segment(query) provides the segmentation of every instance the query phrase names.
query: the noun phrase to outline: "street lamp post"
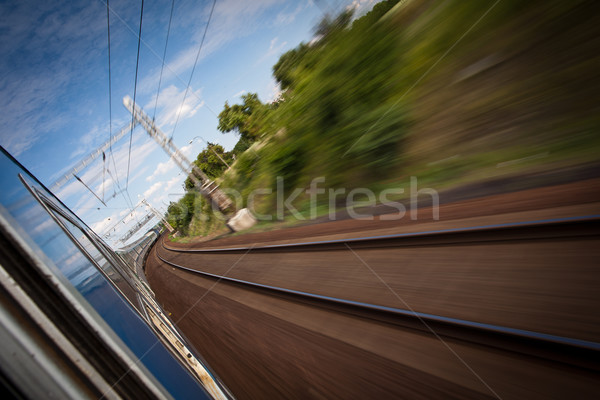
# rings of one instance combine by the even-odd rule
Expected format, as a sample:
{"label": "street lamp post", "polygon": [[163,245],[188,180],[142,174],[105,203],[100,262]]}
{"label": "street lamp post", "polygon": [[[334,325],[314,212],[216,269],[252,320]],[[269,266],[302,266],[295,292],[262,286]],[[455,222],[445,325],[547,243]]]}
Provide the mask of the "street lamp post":
{"label": "street lamp post", "polygon": [[209,144],[204,138],[200,136],[197,136],[195,137],[189,141],[189,144],[192,144],[194,140],[198,138],[204,141],[213,153],[226,165],[229,170],[230,166],[216,151],[215,151],[213,147],[209,146]]}

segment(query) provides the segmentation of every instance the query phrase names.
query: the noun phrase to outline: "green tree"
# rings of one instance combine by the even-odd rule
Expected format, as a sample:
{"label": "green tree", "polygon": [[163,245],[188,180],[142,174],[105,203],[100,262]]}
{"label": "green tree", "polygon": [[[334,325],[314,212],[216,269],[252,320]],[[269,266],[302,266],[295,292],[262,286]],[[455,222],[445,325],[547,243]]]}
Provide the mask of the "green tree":
{"label": "green tree", "polygon": [[183,235],[187,235],[190,223],[194,214],[194,202],[196,193],[192,192],[188,192],[177,202],[171,202],[167,210],[167,220],[175,229]]}
{"label": "green tree", "polygon": [[260,135],[262,126],[262,119],[268,108],[259,100],[257,93],[248,93],[242,96],[243,104],[235,104],[231,106],[226,101],[224,108],[218,116],[219,120],[218,129],[224,133],[226,132],[237,131],[242,138],[254,141]]}
{"label": "green tree", "polygon": [[[194,163],[197,167],[203,171],[209,178],[214,179],[221,175],[227,168],[226,163],[230,165],[233,161],[233,154],[230,152],[226,152],[224,148],[221,145],[208,142],[207,146],[203,151],[199,153]],[[192,190],[194,187],[192,180],[188,177],[184,184],[185,190]]]}
{"label": "green tree", "polygon": [[232,150],[233,156],[234,154],[236,158],[236,160],[239,155],[245,151],[251,146],[253,142],[249,139],[247,138],[241,137],[236,144]]}
{"label": "green tree", "polygon": [[352,20],[353,14],[353,10],[346,10],[342,12],[336,17],[334,18],[326,14],[316,26],[315,25],[314,31],[316,35],[326,38],[335,32],[341,30],[345,28],[349,25]]}
{"label": "green tree", "polygon": [[307,44],[301,43],[299,46],[283,54],[278,61],[273,67],[273,76],[279,84],[281,89],[285,91],[286,90],[294,87],[296,79],[296,71],[300,65],[310,48]]}

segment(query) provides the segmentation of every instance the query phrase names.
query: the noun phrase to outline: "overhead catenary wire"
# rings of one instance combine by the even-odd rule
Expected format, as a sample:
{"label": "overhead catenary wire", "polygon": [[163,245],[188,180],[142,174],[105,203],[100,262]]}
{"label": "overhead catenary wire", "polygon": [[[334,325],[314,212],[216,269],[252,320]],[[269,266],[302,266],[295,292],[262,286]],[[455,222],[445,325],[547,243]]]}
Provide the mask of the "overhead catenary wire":
{"label": "overhead catenary wire", "polygon": [[[112,148],[112,83],[111,60],[111,46],[110,23],[110,11],[109,0],[106,0],[107,22],[107,28],[108,50],[108,89],[109,93],[108,97],[109,103],[109,148],[110,158],[112,161],[115,171],[117,187],[119,187],[120,191],[120,183],[118,179],[116,164]],[[113,191],[114,189],[115,180],[113,178]]]}
{"label": "overhead catenary wire", "polygon": [[165,44],[162,60],[162,64],[161,69],[158,86],[153,114],[152,121],[155,121],[156,111],[162,82],[163,72],[164,71],[166,55],[169,39],[174,7],[174,0],[172,1],[169,20],[166,39]]}
{"label": "overhead catenary wire", "polygon": [[[126,190],[121,188],[120,184],[118,184],[119,191],[117,192],[115,191],[111,197],[114,198],[118,194],[119,194],[124,197],[123,198],[128,207],[131,209],[133,208],[133,204],[130,198],[127,197],[123,194]],[[113,180],[113,182],[115,181],[115,177],[114,177],[111,172],[107,167],[107,171]]]}
{"label": "overhead catenary wire", "polygon": [[[109,0],[107,0],[107,5],[106,9],[107,13],[107,22],[108,56],[108,86],[109,94],[108,98],[109,102],[109,142],[110,154],[112,154],[112,89],[111,68],[110,45],[110,17]],[[103,171],[105,171],[105,155],[103,151]],[[103,173],[103,200],[104,198],[104,185],[105,181],[104,172]],[[114,182],[113,187],[114,189]]]}
{"label": "overhead catenary wire", "polygon": [[[216,0],[214,0],[211,9],[191,74],[187,84],[183,102],[178,114],[177,119],[180,117],[181,111],[186,99],[194,72],[196,66],[204,43],[205,42],[208,28],[213,15],[216,4]],[[132,209],[134,208],[128,189],[128,184],[131,167],[131,158],[133,123],[130,132],[130,139],[128,153],[128,161],[126,185],[124,189],[120,187],[118,176],[116,178],[117,185],[120,189],[119,192],[129,204]],[[138,43],[136,63],[136,71],[134,85],[134,104],[137,94],[137,84],[139,68],[139,57],[141,44],[142,42],[149,47],[142,39],[143,13],[144,1],[142,0],[140,15],[139,31],[137,32]],[[154,115],[156,111],[165,64],[166,54],[174,10],[174,0],[172,0],[169,22],[165,47],[161,61],[162,65],[161,70],[161,77],[159,81],[159,86],[155,103]],[[108,15],[111,12],[120,19],[129,30],[135,33],[123,19],[111,8],[107,0],[106,3]],[[109,88],[109,94],[111,98],[109,105],[111,113],[111,137],[112,135],[112,92]],[[113,156],[113,161],[115,173],[117,175],[117,169]],[[183,82],[183,80],[175,73],[176,78]],[[135,119],[135,115],[132,113],[132,123]],[[112,176],[109,169],[105,170]],[[153,54],[157,55],[154,51],[150,48]],[[172,69],[166,64],[167,69]],[[208,109],[216,115],[212,109]]]}
{"label": "overhead catenary wire", "polygon": [[139,219],[137,218],[137,214],[135,213],[135,209],[138,207],[133,207],[133,202],[132,202],[130,194],[128,189],[126,187],[125,191],[129,200],[130,205],[132,213],[137,223],[138,222],[139,224]]}
{"label": "overhead catenary wire", "polygon": [[[216,3],[216,0],[213,0],[213,3],[208,19],[201,41],[190,76],[184,95],[183,100],[179,108],[177,115],[170,138],[172,140],[173,137],[185,102],[197,63],[206,37],[209,25],[213,15]],[[134,99],[134,105],[135,103],[135,97]]]}
{"label": "overhead catenary wire", "polygon": [[103,169],[102,173],[103,177],[102,190],[102,196],[103,202],[105,199],[105,181],[106,163],[106,157],[104,152],[102,153],[103,159]]}
{"label": "overhead catenary wire", "polygon": [[[110,158],[112,161],[115,172],[114,177],[111,173],[109,168],[105,168],[105,155],[103,152],[103,199],[100,201],[106,206],[104,202],[104,179],[105,181],[104,171],[108,172],[113,179],[113,190],[116,196],[116,192],[114,189],[114,185],[115,181],[121,195],[123,193],[118,176],[117,168],[112,147],[112,81],[111,58],[111,46],[110,23],[110,16],[111,10],[109,0],[106,0],[107,22],[107,34],[108,56],[108,84],[109,116],[109,146]],[[123,198],[130,208],[132,208],[133,204],[130,198],[128,199],[123,194]],[[139,43],[138,45],[138,61],[139,59]],[[140,35],[141,33],[141,20],[140,22]],[[142,2],[142,11],[143,9],[143,0]],[[137,82],[137,75],[136,80]]]}
{"label": "overhead catenary wire", "polygon": [[[137,36],[150,52],[152,54],[159,60],[162,60],[161,56],[145,41],[138,35],[135,31],[114,9],[110,8],[111,13],[119,19],[122,23],[124,27],[132,33]],[[170,72],[181,84],[187,84],[176,71],[167,64],[165,66]],[[207,104],[203,105],[216,117],[218,117],[217,113]],[[191,94],[199,100],[203,100],[200,96],[194,92]],[[98,0],[104,3],[104,0]]]}
{"label": "overhead catenary wire", "polygon": [[106,206],[105,202],[84,182],[83,181],[80,177],[75,174],[73,176],[75,177],[77,181],[78,181],[89,191],[105,206]]}
{"label": "overhead catenary wire", "polygon": [[[84,179],[75,173],[74,172],[73,177],[83,185],[91,193],[106,207],[106,200],[104,197],[104,192],[102,198],[82,180]],[[120,194],[124,197],[123,198],[129,209],[133,209],[133,203],[128,192],[126,197],[124,193],[126,191],[119,186],[119,192],[115,191],[109,198],[113,198]],[[111,177],[114,183],[115,178],[110,169],[108,167],[104,169],[91,176],[86,178],[88,182],[96,180],[100,175],[104,175],[106,172]],[[102,187],[103,192],[105,187]]]}
{"label": "overhead catenary wire", "polygon": [[[144,0],[141,1],[140,21],[139,26],[138,43],[137,48],[136,69],[134,83],[134,91],[133,100],[135,105],[136,94],[137,90],[137,82],[139,66],[139,60],[141,40],[142,28],[143,16]],[[127,178],[126,181],[126,190],[128,187],[129,176],[130,170],[131,153],[132,143],[132,136],[134,127],[135,115],[135,109],[133,114],[132,112],[132,122],[130,136],[128,156]]]}

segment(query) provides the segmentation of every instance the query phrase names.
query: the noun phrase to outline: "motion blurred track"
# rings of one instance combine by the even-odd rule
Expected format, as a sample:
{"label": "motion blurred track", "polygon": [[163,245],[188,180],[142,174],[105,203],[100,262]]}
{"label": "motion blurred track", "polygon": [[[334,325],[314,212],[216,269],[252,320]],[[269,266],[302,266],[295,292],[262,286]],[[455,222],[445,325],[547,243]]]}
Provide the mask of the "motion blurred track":
{"label": "motion blurred track", "polygon": [[[599,277],[594,271],[599,253],[599,218],[588,216],[362,238],[229,248],[177,249],[160,242],[150,256],[147,272],[158,297],[186,333],[238,397],[315,397],[364,398],[379,393],[382,397],[494,397],[498,398],[551,397],[592,394],[599,379]],[[240,370],[239,366],[249,362],[235,356],[247,352],[251,363]]]}

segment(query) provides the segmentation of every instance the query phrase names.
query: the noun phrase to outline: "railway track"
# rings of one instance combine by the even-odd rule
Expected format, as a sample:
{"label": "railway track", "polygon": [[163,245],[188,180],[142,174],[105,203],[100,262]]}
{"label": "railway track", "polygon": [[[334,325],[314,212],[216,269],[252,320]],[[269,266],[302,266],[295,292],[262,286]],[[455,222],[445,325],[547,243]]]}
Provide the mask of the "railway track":
{"label": "railway track", "polygon": [[[600,217],[596,215],[582,217],[535,221],[524,223],[481,226],[463,229],[452,229],[360,238],[227,248],[177,249],[162,243],[155,249],[157,259],[164,265],[213,282],[212,287],[218,282],[222,291],[227,292],[226,287],[290,304],[317,309],[332,315],[342,315],[368,327],[389,326],[396,330],[398,337],[424,335],[463,346],[493,359],[499,353],[533,365],[540,364],[553,371],[568,371],[567,375],[576,380],[583,375],[582,394],[588,393],[588,378],[598,377],[600,370],[600,345],[594,332],[586,336],[575,329],[573,335],[567,334],[572,330],[567,326],[564,330],[528,329],[508,323],[490,323],[490,319],[461,318],[461,312],[433,313],[413,300],[404,301],[405,291],[393,283],[387,289],[396,291],[395,306],[389,302],[365,301],[359,296],[352,295],[357,286],[352,284],[350,290],[327,291],[326,285],[310,291],[310,279],[299,282],[292,277],[290,282],[283,275],[269,280],[273,268],[266,268],[265,262],[277,263],[287,259],[295,260],[291,266],[283,267],[284,271],[301,268],[318,268],[353,252],[368,268],[370,263],[386,279],[382,264],[390,264],[392,269],[402,268],[401,264],[392,262],[376,263],[377,258],[390,261],[390,255],[400,252],[427,252],[433,249],[459,249],[466,259],[469,253],[499,247],[515,250],[532,247],[570,249],[584,242],[589,246],[598,242]],[[212,261],[221,257],[227,258],[230,267],[232,259],[243,260],[232,269],[209,268]],[[575,325],[593,326],[596,316],[588,316]],[[471,304],[472,308],[482,310],[487,302],[483,299],[480,304]],[[582,252],[572,252],[573,261],[581,261]],[[555,292],[561,302],[567,299],[567,292]],[[321,265],[306,267],[320,258],[325,260]],[[588,278],[590,287],[597,287],[594,276]],[[550,283],[547,288],[550,295],[556,285]],[[597,250],[582,258],[596,257]],[[458,303],[446,294],[454,308]],[[308,263],[296,262],[305,255]],[[569,319],[558,322],[564,326],[569,324]],[[531,327],[545,326],[532,321]],[[562,314],[553,312],[553,316],[562,318]],[[508,380],[508,385],[521,384]],[[568,290],[584,290],[579,286]],[[588,306],[598,310],[596,303]],[[335,263],[339,267],[344,260]],[[496,397],[502,397],[492,390]],[[540,288],[532,288],[533,293]]]}
{"label": "railway track", "polygon": [[196,254],[209,253],[242,253],[251,250],[255,252],[287,252],[291,250],[314,251],[347,250],[347,245],[351,244],[353,249],[392,247],[427,246],[436,245],[466,245],[490,242],[515,242],[565,239],[600,236],[600,215],[588,215],[577,217],[551,219],[514,223],[498,224],[461,228],[364,237],[317,241],[312,241],[270,245],[185,249],[165,245],[163,240],[162,247],[173,252]]}
{"label": "railway track", "polygon": [[[491,325],[506,326],[595,342],[600,338],[600,299],[597,295],[600,277],[594,269],[600,254],[600,219],[597,215],[580,217],[475,227],[323,241],[308,241],[289,244],[261,245],[227,248],[178,249],[161,243],[157,253],[172,263],[218,276],[226,275],[239,280],[345,300],[394,308],[414,309],[425,314],[444,315],[460,320],[480,321]],[[402,305],[397,295],[406,303]],[[561,320],[570,321],[567,326]]]}
{"label": "railway track", "polygon": [[525,354],[600,372],[600,343],[489,324],[418,312],[411,310],[383,306],[282,288],[208,273],[171,262],[158,255],[159,259],[166,264],[189,272],[211,278],[219,282],[236,285],[305,304],[362,318],[395,325],[403,328],[412,329],[461,340],[480,345],[496,347],[500,349]]}

